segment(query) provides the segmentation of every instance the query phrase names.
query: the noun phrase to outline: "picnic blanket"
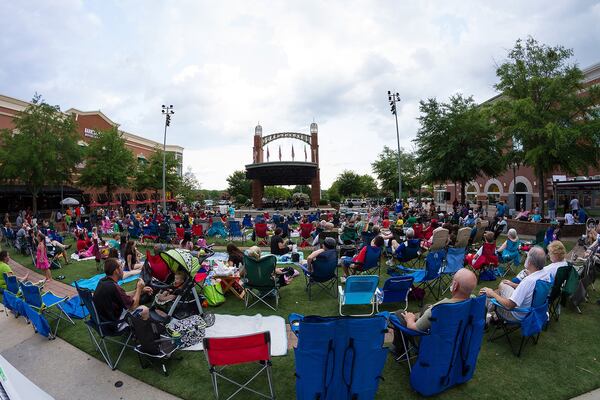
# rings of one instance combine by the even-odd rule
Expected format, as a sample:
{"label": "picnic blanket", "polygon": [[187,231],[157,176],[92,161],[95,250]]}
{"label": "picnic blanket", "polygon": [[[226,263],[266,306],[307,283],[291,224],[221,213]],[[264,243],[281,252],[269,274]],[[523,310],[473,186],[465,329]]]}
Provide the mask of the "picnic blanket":
{"label": "picnic blanket", "polygon": [[[206,260],[210,266],[213,266],[219,261],[223,263],[226,263],[229,257],[226,252],[217,252]],[[292,263],[291,258],[291,253],[288,254],[277,256],[277,264],[288,264]],[[300,262],[304,260],[304,256],[303,252],[298,252],[300,258]],[[270,252],[261,252],[261,256],[265,255],[270,254]]]}
{"label": "picnic blanket", "polygon": [[[269,331],[271,339],[271,356],[282,356],[287,355],[287,341],[286,324],[284,318],[277,316],[262,316],[260,313],[253,316],[239,316],[215,314],[215,320],[214,325],[205,329],[205,337],[232,337],[251,334],[260,332]],[[202,342],[184,349],[188,351],[203,351]]]}
{"label": "picnic blanket", "polygon": [[[91,290],[95,290],[99,282],[102,278],[107,275],[101,273],[90,278],[86,279],[80,279],[70,284],[74,287],[76,283],[81,288],[85,288]],[[140,276],[136,274],[119,281],[118,284],[120,285],[137,280]]]}

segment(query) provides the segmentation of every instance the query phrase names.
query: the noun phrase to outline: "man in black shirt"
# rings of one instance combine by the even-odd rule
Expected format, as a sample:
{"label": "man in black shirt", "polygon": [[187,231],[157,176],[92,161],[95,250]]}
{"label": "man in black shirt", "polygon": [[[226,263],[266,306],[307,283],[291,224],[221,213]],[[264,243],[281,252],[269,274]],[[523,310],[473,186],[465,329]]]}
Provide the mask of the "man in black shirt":
{"label": "man in black shirt", "polygon": [[152,294],[152,288],[145,286],[143,280],[139,279],[134,291],[127,293],[123,289],[117,282],[123,278],[123,270],[119,261],[115,258],[108,258],[105,262],[104,269],[106,276],[100,280],[93,296],[93,301],[100,318],[103,321],[109,321],[118,322],[123,320],[127,311],[139,310],[143,319],[147,319],[149,314],[148,308],[139,304],[142,293]]}
{"label": "man in black shirt", "polygon": [[271,254],[277,255],[281,255],[286,254],[292,250],[292,245],[285,242],[281,235],[283,230],[280,228],[276,228],[274,235],[271,239],[270,245],[271,249]]}

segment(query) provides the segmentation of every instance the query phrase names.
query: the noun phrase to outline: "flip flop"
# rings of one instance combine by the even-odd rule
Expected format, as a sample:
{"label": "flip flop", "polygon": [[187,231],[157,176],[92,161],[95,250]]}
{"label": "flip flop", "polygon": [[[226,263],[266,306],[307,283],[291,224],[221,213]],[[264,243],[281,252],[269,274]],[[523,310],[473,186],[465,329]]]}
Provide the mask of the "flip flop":
{"label": "flip flop", "polygon": [[63,275],[59,275],[56,279],[60,280],[64,280],[65,278],[65,276]]}

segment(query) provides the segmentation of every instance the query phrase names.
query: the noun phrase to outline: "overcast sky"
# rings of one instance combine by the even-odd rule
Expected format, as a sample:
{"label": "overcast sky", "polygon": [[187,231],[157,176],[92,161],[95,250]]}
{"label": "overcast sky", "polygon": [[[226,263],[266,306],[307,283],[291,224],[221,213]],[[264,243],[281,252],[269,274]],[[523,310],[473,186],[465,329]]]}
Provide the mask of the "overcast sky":
{"label": "overcast sky", "polygon": [[[398,90],[402,99],[399,112],[401,146],[410,150],[417,130],[418,101],[430,97],[445,99],[458,91],[473,96],[478,103],[494,96],[495,65],[502,62],[515,40],[530,35],[549,45],[560,44],[575,50],[574,60],[581,68],[600,62],[600,1],[308,1],[23,1],[0,1],[0,55],[0,93],[28,101],[37,91],[51,104],[88,111],[99,109],[127,131],[162,142],[164,120],[160,113],[161,104],[173,104],[176,111],[168,135],[168,143],[184,146],[184,168],[191,167],[205,189],[226,189],[226,176],[252,162],[253,129],[259,120],[265,134],[286,131],[308,132],[313,119],[319,126],[322,187],[327,188],[344,168],[371,174],[371,164],[385,145],[396,147],[395,124],[387,102],[387,90]],[[284,160],[291,160],[292,141],[279,140],[269,145],[272,162],[281,143]],[[296,159],[304,160],[303,143],[295,141]]]}

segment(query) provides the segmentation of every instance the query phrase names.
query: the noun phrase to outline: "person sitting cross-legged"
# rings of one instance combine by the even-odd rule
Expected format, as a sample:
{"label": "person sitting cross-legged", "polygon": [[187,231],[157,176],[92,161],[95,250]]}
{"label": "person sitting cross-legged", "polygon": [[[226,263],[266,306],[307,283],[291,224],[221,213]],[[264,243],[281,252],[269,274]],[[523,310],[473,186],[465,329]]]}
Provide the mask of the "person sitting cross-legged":
{"label": "person sitting cross-legged", "polygon": [[[472,271],[466,268],[462,268],[454,274],[450,290],[451,294],[451,298],[445,298],[430,306],[425,306],[421,313],[414,313],[401,310],[396,311],[395,314],[406,327],[412,330],[427,332],[431,327],[431,311],[434,306],[440,304],[461,302],[470,298],[474,289],[477,285],[477,277]],[[393,344],[395,352],[398,353],[403,347],[401,333],[395,329],[394,334]]]}
{"label": "person sitting cross-legged", "polygon": [[270,242],[271,254],[278,255],[283,255],[288,253],[292,251],[293,245],[286,241],[282,237],[282,228],[276,228]]}
{"label": "person sitting cross-legged", "polygon": [[138,310],[144,319],[149,318],[149,308],[140,305],[140,299],[143,293],[151,295],[153,291],[151,287],[145,287],[143,280],[139,279],[135,290],[128,293],[118,284],[119,280],[123,279],[124,273],[121,263],[115,258],[108,258],[104,264],[104,271],[106,276],[101,279],[93,295],[93,302],[102,321],[119,323],[124,319],[127,312]]}
{"label": "person sitting cross-legged", "polygon": [[[550,275],[548,271],[544,269],[546,260],[546,255],[542,247],[535,246],[529,250],[525,264],[527,274],[518,284],[508,280],[502,280],[497,290],[493,290],[489,288],[485,287],[480,290],[480,294],[484,294],[488,297],[487,306],[490,313],[496,308],[489,299],[496,299],[505,309],[499,308],[495,310],[506,320],[511,321],[519,321],[522,317],[522,313],[515,313],[511,310],[515,308],[527,308],[531,306],[535,287],[538,280],[550,281]],[[489,314],[487,319],[491,318],[491,314]]]}

